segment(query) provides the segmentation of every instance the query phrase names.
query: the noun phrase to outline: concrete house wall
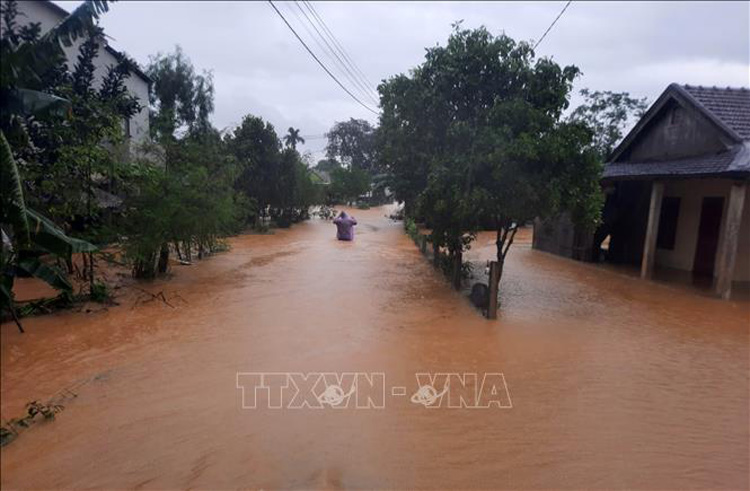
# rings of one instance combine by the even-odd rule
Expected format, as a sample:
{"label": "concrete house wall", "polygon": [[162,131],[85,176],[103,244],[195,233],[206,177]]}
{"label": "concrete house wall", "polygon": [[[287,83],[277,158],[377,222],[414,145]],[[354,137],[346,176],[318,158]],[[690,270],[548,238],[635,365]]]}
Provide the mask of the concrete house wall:
{"label": "concrete house wall", "polygon": [[[677,222],[674,250],[656,249],[656,265],[686,271],[692,271],[696,249],[703,197],[723,197],[724,201],[721,226],[719,233],[719,242],[717,250],[721,250],[724,237],[731,181],[724,179],[687,179],[689,180],[669,181],[665,182],[664,197],[680,197],[680,207]],[[733,280],[739,282],[750,282],[750,213],[746,207],[743,213],[738,247],[739,251],[733,275]],[[714,271],[718,271],[718,254],[716,255]],[[746,202],[750,202],[750,190],[746,194]]]}
{"label": "concrete house wall", "polygon": [[[141,111],[131,118],[130,125],[131,142],[136,144],[146,142],[149,138],[149,81],[137,73],[133,73],[126,79],[125,84],[130,94],[137,98],[142,107]],[[48,1],[44,0],[30,0],[17,2],[18,14],[17,21],[18,25],[25,25],[36,22],[40,23],[42,34],[48,31],[60,22],[65,16],[64,10]],[[110,66],[115,66],[119,62],[108,46],[102,45],[99,49],[98,56],[94,59],[95,71],[95,86],[99,87]],[[67,60],[68,69],[72,71],[75,65],[80,47],[83,42],[80,38],[70,47],[63,47]]]}
{"label": "concrete house wall", "polygon": [[[620,158],[625,161],[657,161],[712,154],[726,150],[727,140],[708,119],[691,105],[672,99],[662,109],[649,123]],[[655,265],[685,271],[692,271],[696,248],[703,201],[704,197],[722,197],[724,202],[718,247],[721,251],[732,179],[665,179],[664,197],[680,197],[680,207],[677,222],[675,245],[673,250],[656,249]],[[750,214],[745,207],[740,231],[739,252],[733,275],[734,281],[750,281]],[[718,257],[717,253],[714,271],[718,271]]]}
{"label": "concrete house wall", "polygon": [[[602,184],[606,197],[601,224],[589,242],[564,215],[545,222],[535,221],[534,248],[578,259],[598,260],[605,257],[608,262],[640,266],[641,278],[651,278],[657,268],[692,272],[700,284],[705,284],[701,278],[712,273],[715,292],[723,298],[730,298],[733,282],[750,283],[750,91],[745,88],[717,88],[671,84],[617,147],[604,168]],[[703,201],[707,198],[721,198],[721,205],[717,200]]]}

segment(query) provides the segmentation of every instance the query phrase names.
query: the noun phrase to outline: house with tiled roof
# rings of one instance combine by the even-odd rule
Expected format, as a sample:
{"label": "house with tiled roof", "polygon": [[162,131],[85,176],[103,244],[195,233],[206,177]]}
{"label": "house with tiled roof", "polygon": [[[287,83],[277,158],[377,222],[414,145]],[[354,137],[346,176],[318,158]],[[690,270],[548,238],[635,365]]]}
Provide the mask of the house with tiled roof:
{"label": "house with tiled roof", "polygon": [[[149,99],[151,80],[138,66],[134,65],[130,76],[124,82],[126,90],[140,102],[141,110],[131,118],[123,121],[123,127],[128,144],[141,144],[149,140],[150,129],[149,124]],[[57,25],[69,15],[68,11],[49,0],[25,0],[17,3],[18,16],[15,20],[19,26],[34,24],[39,24],[41,34],[45,33]],[[94,65],[94,82],[96,87],[100,86],[110,66],[118,65],[123,54],[109,45],[109,38],[105,36],[101,39],[97,55],[93,61]],[[72,71],[78,57],[81,44],[84,42],[84,38],[78,38],[69,46],[61,46],[66,56],[68,69]]]}
{"label": "house with tiled roof", "polygon": [[606,196],[602,225],[595,235],[592,247],[596,257],[602,244],[607,243],[605,258],[611,262],[638,265],[642,277],[649,278],[659,269],[681,271],[700,279],[709,280],[718,295],[729,299],[733,284],[750,282],[750,197],[747,190],[750,177],[750,91],[746,88],[721,88],[671,84],[650,108],[614,151],[604,169],[602,181]]}

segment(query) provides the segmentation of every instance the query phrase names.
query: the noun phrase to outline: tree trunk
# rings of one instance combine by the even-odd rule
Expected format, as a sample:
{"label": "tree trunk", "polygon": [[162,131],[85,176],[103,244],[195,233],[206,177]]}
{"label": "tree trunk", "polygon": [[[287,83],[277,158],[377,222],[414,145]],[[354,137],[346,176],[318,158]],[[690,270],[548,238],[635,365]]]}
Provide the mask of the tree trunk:
{"label": "tree trunk", "polygon": [[178,259],[178,260],[182,261],[183,260],[183,256],[180,249],[179,245],[179,241],[175,240],[173,243]]}
{"label": "tree trunk", "polygon": [[166,242],[162,244],[159,256],[157,269],[158,273],[162,274],[166,273],[168,268],[169,252],[169,248]]}
{"label": "tree trunk", "polygon": [[[497,250],[497,264],[495,277],[490,279],[490,290],[492,291],[494,287],[496,297],[499,292],[499,284],[503,273],[505,260],[508,252],[513,242],[518,226],[509,220],[502,221],[505,224],[497,228],[497,234],[496,244]],[[492,283],[494,280],[494,286]]]}
{"label": "tree trunk", "polygon": [[462,254],[459,250],[453,253],[452,281],[453,286],[455,290],[460,290],[462,282]]}
{"label": "tree trunk", "polygon": [[493,260],[490,264],[489,291],[489,300],[487,310],[487,319],[493,319],[497,318],[499,281],[502,267],[499,262]]}
{"label": "tree trunk", "polygon": [[89,268],[88,271],[89,289],[89,293],[92,297],[94,293],[94,267],[93,252],[88,253],[89,258],[88,263]]}

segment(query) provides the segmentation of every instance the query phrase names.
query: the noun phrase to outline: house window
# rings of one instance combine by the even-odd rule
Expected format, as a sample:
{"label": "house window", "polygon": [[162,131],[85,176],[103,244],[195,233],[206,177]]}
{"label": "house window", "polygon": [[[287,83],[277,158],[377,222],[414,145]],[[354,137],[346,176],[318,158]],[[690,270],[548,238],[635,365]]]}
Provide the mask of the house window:
{"label": "house window", "polygon": [[657,240],[657,248],[668,250],[674,250],[679,212],[681,198],[677,197],[664,197],[662,202]]}
{"label": "house window", "polygon": [[123,126],[124,134],[126,138],[130,138],[132,137],[131,130],[131,123],[130,118],[124,118],[123,121]]}

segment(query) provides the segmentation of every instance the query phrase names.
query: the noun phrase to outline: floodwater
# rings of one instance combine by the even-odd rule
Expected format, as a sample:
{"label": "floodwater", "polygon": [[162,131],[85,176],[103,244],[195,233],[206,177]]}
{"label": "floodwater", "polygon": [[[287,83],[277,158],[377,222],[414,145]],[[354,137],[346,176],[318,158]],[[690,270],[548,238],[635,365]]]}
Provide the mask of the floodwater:
{"label": "floodwater", "polygon": [[[245,235],[231,239],[232,250],[189,266],[174,266],[174,278],[142,286],[153,293],[162,292],[172,307],[159,300],[137,302],[134,293],[122,295],[119,306],[90,313],[65,312],[25,320],[26,335],[18,334],[13,324],[2,325],[2,418],[19,416],[26,401],[48,399],[67,387],[77,394],[53,422],[35,424],[1,450],[2,488],[458,488],[693,488],[748,488],[750,435],[748,401],[750,303],[721,300],[531,250],[528,232],[523,232],[511,250],[502,284],[502,311],[497,321],[485,320],[434,271],[383,208],[351,211],[360,223],[355,243],[337,242],[332,223],[315,220],[269,235]],[[384,372],[388,386],[408,386],[406,397],[386,395],[384,409],[243,409],[236,372]],[[502,372],[513,408],[428,408],[410,402],[417,372]],[[483,233],[469,255],[476,261],[492,257],[492,237]]]}

